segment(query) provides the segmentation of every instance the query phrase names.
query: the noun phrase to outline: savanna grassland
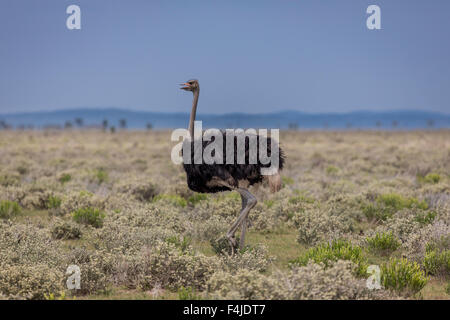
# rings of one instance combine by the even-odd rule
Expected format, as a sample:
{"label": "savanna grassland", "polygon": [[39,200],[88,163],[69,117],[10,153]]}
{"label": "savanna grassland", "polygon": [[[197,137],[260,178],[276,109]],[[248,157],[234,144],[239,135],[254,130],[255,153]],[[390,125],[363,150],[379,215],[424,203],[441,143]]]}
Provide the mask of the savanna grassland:
{"label": "savanna grassland", "polygon": [[[281,133],[280,142],[287,156],[286,166],[282,173],[283,189],[272,195],[267,186],[250,189],[260,201],[251,212],[246,249],[231,256],[223,236],[237,215],[241,205],[239,194],[228,192],[211,195],[193,193],[187,188],[183,168],[170,162],[172,145],[169,131],[115,132],[65,130],[61,131],[0,131],[0,298],[8,299],[183,299],[450,299],[450,131],[384,132],[310,132],[288,131]],[[66,268],[74,264],[81,269],[81,290],[66,289]],[[368,265],[378,265],[381,289],[370,290],[366,285]]]}

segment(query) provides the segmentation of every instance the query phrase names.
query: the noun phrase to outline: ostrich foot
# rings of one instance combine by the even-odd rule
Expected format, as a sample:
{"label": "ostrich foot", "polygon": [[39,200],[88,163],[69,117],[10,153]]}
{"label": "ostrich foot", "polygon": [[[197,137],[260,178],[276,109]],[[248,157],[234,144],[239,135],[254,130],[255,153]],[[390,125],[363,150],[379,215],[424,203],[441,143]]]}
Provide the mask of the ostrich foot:
{"label": "ostrich foot", "polygon": [[234,254],[238,246],[237,242],[234,235],[230,234],[227,234],[227,236],[231,251],[231,254]]}

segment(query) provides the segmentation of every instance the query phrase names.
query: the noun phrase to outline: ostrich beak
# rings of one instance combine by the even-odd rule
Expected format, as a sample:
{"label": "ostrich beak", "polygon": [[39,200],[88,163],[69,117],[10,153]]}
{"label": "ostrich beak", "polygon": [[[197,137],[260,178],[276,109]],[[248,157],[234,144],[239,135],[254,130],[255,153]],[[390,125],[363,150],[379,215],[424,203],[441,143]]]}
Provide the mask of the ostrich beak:
{"label": "ostrich beak", "polygon": [[182,84],[179,85],[184,87],[179,88],[185,90],[189,90],[190,88],[190,84],[186,83],[182,83]]}

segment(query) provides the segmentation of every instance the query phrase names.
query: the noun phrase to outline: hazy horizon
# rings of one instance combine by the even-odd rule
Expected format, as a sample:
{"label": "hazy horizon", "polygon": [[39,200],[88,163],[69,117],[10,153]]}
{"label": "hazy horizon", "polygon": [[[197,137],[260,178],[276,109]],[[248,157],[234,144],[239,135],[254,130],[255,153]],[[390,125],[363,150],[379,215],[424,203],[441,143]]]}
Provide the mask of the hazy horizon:
{"label": "hazy horizon", "polygon": [[[292,109],[281,109],[279,110],[264,112],[239,111],[227,112],[207,112],[199,110],[198,109],[197,114],[202,114],[218,116],[222,115],[237,114],[256,115],[265,114],[263,115],[294,112],[311,115],[342,115],[356,113],[371,113],[378,114],[401,113],[424,113],[450,115],[450,110],[442,111],[433,111],[417,109],[404,109],[372,110],[362,109],[358,110],[338,111],[320,112],[296,110]],[[140,113],[150,113],[173,114],[190,114],[190,109],[178,111],[163,111],[157,110],[157,111],[141,109],[142,110],[123,107],[106,107],[77,107],[65,109],[45,109],[33,111],[5,112],[0,112],[0,116],[10,115],[33,114],[63,112],[92,111],[122,111]]]}
{"label": "hazy horizon", "polygon": [[[178,84],[191,78],[199,78],[201,90],[198,113],[217,114],[241,112],[251,114],[269,113],[290,110],[309,113],[345,113],[359,111],[427,111],[448,114],[450,110],[450,53],[448,16],[450,1],[399,0],[394,2],[385,0],[297,1],[262,0],[255,4],[235,0],[226,2],[196,1],[133,1],[43,0],[39,1],[5,0],[0,3],[0,70],[0,114],[63,110],[83,108],[107,108],[111,106],[125,110],[176,113],[190,111],[192,94],[179,90]],[[81,30],[68,30],[66,26],[66,8],[73,3],[81,7]],[[381,7],[381,30],[367,30],[367,6],[375,4]]]}

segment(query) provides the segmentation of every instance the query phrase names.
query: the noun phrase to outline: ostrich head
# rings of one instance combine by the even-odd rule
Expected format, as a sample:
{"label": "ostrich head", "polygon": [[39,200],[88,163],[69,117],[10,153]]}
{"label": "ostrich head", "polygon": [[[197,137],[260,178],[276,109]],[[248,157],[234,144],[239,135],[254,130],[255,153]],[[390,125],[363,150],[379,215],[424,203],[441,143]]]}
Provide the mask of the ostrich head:
{"label": "ostrich head", "polygon": [[180,85],[184,87],[179,88],[185,90],[187,91],[191,91],[194,92],[199,90],[199,85],[198,80],[192,79],[193,80],[189,80],[185,83],[184,83]]}

